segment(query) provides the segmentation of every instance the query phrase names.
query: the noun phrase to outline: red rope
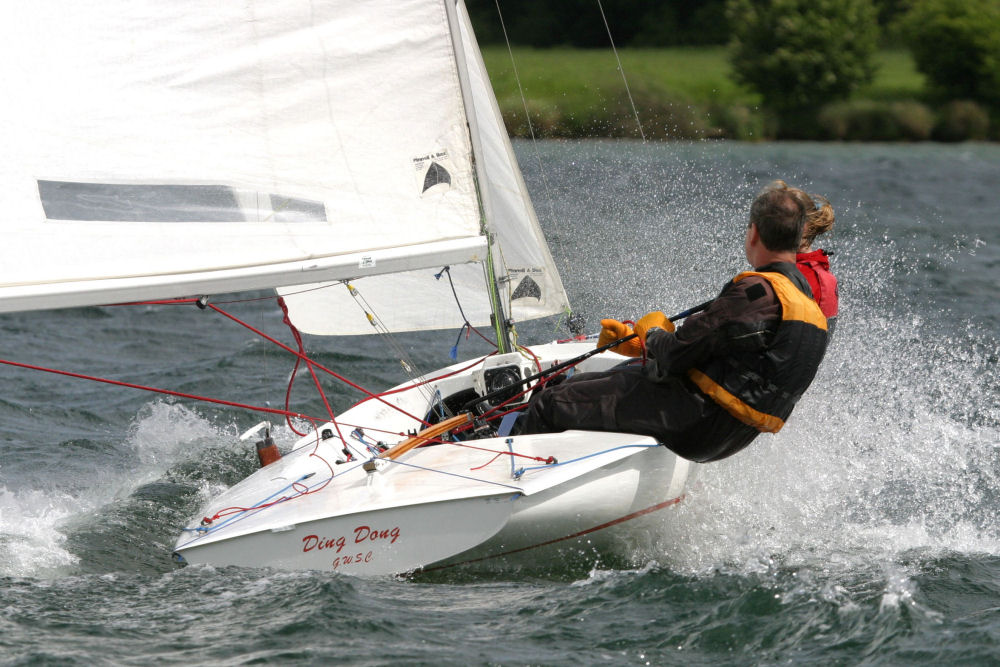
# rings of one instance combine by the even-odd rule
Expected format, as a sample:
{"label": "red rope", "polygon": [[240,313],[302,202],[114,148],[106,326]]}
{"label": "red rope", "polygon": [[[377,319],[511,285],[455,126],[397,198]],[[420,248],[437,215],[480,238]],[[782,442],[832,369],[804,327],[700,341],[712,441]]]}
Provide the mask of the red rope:
{"label": "red rope", "polygon": [[416,421],[429,425],[426,421],[411,414],[402,408],[387,401],[380,395],[370,391],[351,381],[345,377],[300,353],[249,324],[230,314],[209,302],[208,307],[249,330],[261,337],[304,361],[309,365],[327,373],[331,376],[366,395],[369,399],[374,398],[389,407]]}
{"label": "red rope", "polygon": [[[317,458],[325,464],[330,471],[329,477],[316,487],[311,489],[300,480],[292,483],[291,487],[298,493],[290,496],[283,496],[275,500],[250,507],[231,506],[218,511],[211,517],[203,517],[202,525],[210,525],[220,518],[234,514],[265,509],[272,506],[321,491],[333,480],[335,476],[333,468],[325,458],[316,453],[319,445],[318,439],[316,445],[309,456]],[[314,430],[317,428],[314,423]]]}
{"label": "red rope", "polygon": [[[318,369],[327,373],[336,379],[366,395],[359,403],[373,398],[398,411],[408,417],[429,426],[429,423],[407,412],[398,406],[384,400],[382,396],[393,392],[387,392],[383,394],[377,394],[364,388],[332,370],[312,360],[305,354],[300,334],[288,318],[287,308],[283,300],[279,297],[268,297],[277,298],[284,314],[284,321],[290,328],[299,346],[299,351],[295,350],[258,329],[215,305],[201,299],[189,298],[181,299],[145,301],[114,304],[119,306],[126,305],[176,305],[197,304],[201,307],[211,309],[293,355],[297,360],[295,371],[299,367],[299,362],[304,361],[308,366],[333,422],[336,423],[335,419],[317,378],[314,369]],[[407,387],[396,391],[404,391]],[[300,433],[293,428],[293,432]],[[292,391],[289,386],[288,392]]]}
{"label": "red rope", "polygon": [[241,403],[170,390],[94,376],[8,360],[0,359],[1,364],[70,377],[157,393],[183,398],[218,404],[244,409],[300,418],[315,422],[317,418],[295,412]]}
{"label": "red rope", "polygon": [[[298,348],[295,365],[291,374],[286,392],[286,400],[285,405],[286,411],[290,406],[290,395],[301,361],[305,360],[318,393],[323,402],[331,421],[336,427],[339,436],[343,439],[339,426],[336,421],[335,415],[324,392],[311,362],[305,354],[303,341],[300,333],[290,320],[286,303],[283,298],[278,297],[278,303],[283,313],[283,321],[289,328],[296,342]],[[286,417],[287,422],[292,431],[301,436],[307,435],[296,430],[292,424],[290,418]]]}
{"label": "red rope", "polygon": [[[481,363],[494,352],[455,370],[404,387],[375,394],[309,358],[304,351],[304,344],[300,333],[290,320],[286,304],[280,296],[277,301],[283,312],[283,321],[289,328],[296,342],[298,350],[293,349],[213,304],[194,298],[135,302],[113,305],[179,305],[195,303],[213,310],[295,356],[296,360],[287,388],[284,410],[257,406],[94,376],[1,359],[0,363],[23,368],[194,400],[285,416],[287,424],[292,431],[301,437],[308,435],[296,429],[291,421],[292,416],[312,422],[315,430],[317,418],[289,410],[291,390],[299,367],[304,360],[309,370],[317,390],[341,441],[346,442],[339,423],[315,372],[316,367],[366,395],[358,404],[368,400],[375,399],[399,411],[406,416],[427,425],[429,423],[386,401],[383,397],[412,389],[459,374]],[[544,462],[550,459],[513,452],[492,450],[460,443],[431,440],[441,444],[452,444],[498,455],[504,454]],[[510,411],[488,417],[506,405],[532,391],[528,388],[481,415],[488,419],[495,419]],[[221,512],[237,512],[259,509],[313,492],[307,490],[291,497],[283,497],[268,504],[250,508],[228,508]],[[535,388],[543,387],[553,376],[549,376],[541,379]],[[472,424],[455,430],[460,432],[471,428]],[[532,352],[536,365],[540,365],[537,357]],[[320,457],[330,468],[332,480],[333,470],[325,460]],[[367,430],[382,430],[370,427],[363,427]],[[310,456],[319,456],[313,452]]]}
{"label": "red rope", "polygon": [[[288,317],[287,306],[280,297],[276,297],[284,315],[284,321],[290,328],[299,348],[295,350],[242,320],[213,304],[194,298],[134,302],[115,305],[181,305],[197,303],[211,309],[291,354],[297,358],[286,394],[286,411],[289,406],[291,387],[300,364],[303,360],[308,367],[333,423],[337,425],[332,409],[329,405],[315,373],[315,368],[323,371],[342,382],[366,395],[357,404],[373,399],[377,400],[408,417],[427,426],[428,422],[387,401],[384,397],[410,390],[463,372],[482,362],[485,358],[497,353],[491,353],[463,367],[447,373],[399,388],[378,393],[371,392],[310,358],[305,354],[301,336]],[[296,430],[289,421],[289,427],[300,436],[306,435]],[[338,425],[338,434],[343,438]],[[482,336],[481,332],[475,331],[478,335]]]}

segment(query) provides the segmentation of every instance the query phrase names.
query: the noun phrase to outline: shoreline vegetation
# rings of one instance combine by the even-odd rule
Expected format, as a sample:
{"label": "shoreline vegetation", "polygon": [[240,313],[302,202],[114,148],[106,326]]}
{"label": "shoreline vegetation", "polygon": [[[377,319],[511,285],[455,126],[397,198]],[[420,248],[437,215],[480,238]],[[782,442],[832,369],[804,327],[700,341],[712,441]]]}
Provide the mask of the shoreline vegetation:
{"label": "shoreline vegetation", "polygon": [[[609,50],[515,47],[513,55],[517,78],[506,46],[486,46],[482,53],[510,136],[531,137],[524,113],[526,104],[536,138],[640,138],[640,133],[614,53]],[[762,110],[760,96],[733,81],[725,46],[618,50],[645,137],[654,140],[731,139],[751,141],[772,140],[778,136],[777,122]],[[855,92],[849,100],[818,106],[814,118],[805,119],[808,132],[799,139],[846,141],[955,141],[1000,139],[1000,125],[981,104],[965,100],[935,101],[926,97],[924,79],[907,50],[882,50],[876,54],[877,71],[873,82]],[[517,82],[518,77],[526,99],[523,103]]]}

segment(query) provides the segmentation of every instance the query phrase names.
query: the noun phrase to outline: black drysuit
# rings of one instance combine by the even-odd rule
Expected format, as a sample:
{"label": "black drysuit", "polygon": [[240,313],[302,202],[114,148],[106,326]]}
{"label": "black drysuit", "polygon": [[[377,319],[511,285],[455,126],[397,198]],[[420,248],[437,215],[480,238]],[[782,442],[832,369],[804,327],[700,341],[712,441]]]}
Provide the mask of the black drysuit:
{"label": "black drysuit", "polygon": [[[775,388],[771,379],[785,377],[768,357],[768,350],[782,321],[782,304],[767,278],[748,274],[728,283],[707,309],[688,318],[674,333],[654,328],[646,338],[648,360],[645,366],[630,365],[603,372],[579,373],[557,385],[549,386],[534,395],[516,427],[516,433],[542,433],[576,429],[628,432],[652,436],[683,458],[703,462],[729,457],[749,444],[763,430],[736,418],[691,381],[689,370],[732,365]],[[779,391],[779,400],[784,402],[781,423],[813,376],[825,349],[825,319],[823,332],[796,357],[780,362],[802,368],[807,376],[791,393]],[[757,270],[782,274],[811,301],[811,289],[793,263],[776,263]]]}

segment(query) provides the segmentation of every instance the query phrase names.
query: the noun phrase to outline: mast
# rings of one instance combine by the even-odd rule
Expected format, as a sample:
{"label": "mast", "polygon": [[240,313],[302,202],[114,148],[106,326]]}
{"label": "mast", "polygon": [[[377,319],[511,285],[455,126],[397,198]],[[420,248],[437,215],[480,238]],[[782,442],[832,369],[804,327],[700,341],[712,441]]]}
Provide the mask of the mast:
{"label": "mast", "polygon": [[489,224],[489,213],[492,209],[490,203],[488,189],[482,188],[480,184],[485,181],[484,161],[479,158],[483,153],[468,76],[468,66],[462,46],[458,18],[458,5],[464,0],[444,0],[449,21],[453,48],[455,55],[461,91],[466,112],[466,121],[473,150],[472,159],[475,169],[475,183],[480,213],[480,222],[483,233],[487,239],[487,256],[484,269],[492,312],[491,319],[497,339],[498,352],[502,354],[513,350],[513,339],[510,322],[504,309],[496,275],[493,248],[493,236]]}

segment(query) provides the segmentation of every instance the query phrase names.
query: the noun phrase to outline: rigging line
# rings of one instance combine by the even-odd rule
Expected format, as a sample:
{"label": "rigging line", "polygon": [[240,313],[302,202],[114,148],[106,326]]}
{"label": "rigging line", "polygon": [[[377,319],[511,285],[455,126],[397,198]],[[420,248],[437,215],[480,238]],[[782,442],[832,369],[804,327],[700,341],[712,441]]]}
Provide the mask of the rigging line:
{"label": "rigging line", "polygon": [[597,0],[597,4],[604,22],[611,46],[615,56],[625,87],[637,124],[643,143],[647,141],[643,129],[635,103],[629,87],[627,79],[616,47],[615,46],[607,19],[602,4],[601,0]]}
{"label": "rigging line", "polygon": [[637,443],[635,444],[623,445],[595,452],[569,460],[556,462],[542,466],[531,466],[521,468],[515,472],[515,479],[519,480],[525,472],[529,472],[535,470],[551,468],[567,465],[605,454],[624,449],[635,448],[657,448],[661,446],[660,444],[641,444]]}
{"label": "rigging line", "polygon": [[221,301],[216,301],[216,303],[225,305],[241,303],[245,303],[261,301],[272,300],[286,296],[292,296],[328,288],[336,284],[335,282],[327,285],[321,285],[317,287],[313,287],[292,291],[287,291],[282,295],[275,294],[259,297],[240,299],[236,299]]}
{"label": "rigging line", "polygon": [[[304,358],[317,391],[326,409],[331,421],[337,430],[339,436],[343,439],[343,435],[340,431],[340,427],[336,420],[336,416],[328,400],[313,366],[306,356],[304,344],[300,333],[291,321],[286,303],[283,297],[278,297],[278,304],[283,314],[283,321],[291,332],[298,348],[298,354],[286,392],[286,410],[288,409],[292,388],[299,366]],[[294,433],[303,436],[307,435],[296,430],[289,417],[285,417],[289,427]]]}
{"label": "rigging line", "polygon": [[481,339],[493,346],[494,342],[490,340],[471,324],[463,309],[450,272],[450,266],[444,266],[439,274],[435,274],[435,279],[440,279],[441,275],[446,275],[457,306],[465,325],[472,332],[476,333]]}
{"label": "rigging line", "polygon": [[415,381],[411,384],[396,388],[387,390],[378,395],[363,399],[357,402],[360,404],[372,398],[383,397],[408,391],[417,386],[425,385],[457,375],[482,363],[488,357],[496,353],[493,353],[477,359],[465,366],[438,376]]}
{"label": "rigging line", "polygon": [[298,489],[302,482],[312,476],[312,473],[305,475],[281,488],[249,508],[236,508],[232,507],[221,510],[212,517],[203,517],[202,521],[202,525],[194,528],[183,528],[186,532],[208,533],[223,527],[228,521],[217,526],[213,525],[215,521],[223,516],[224,511],[227,516],[234,513],[228,510],[250,511],[254,509],[263,508],[264,504],[271,505],[288,499],[290,497],[283,497],[274,503],[270,503],[271,500],[288,489]]}
{"label": "rigging line", "polygon": [[[329,476],[311,487],[302,483],[318,473],[311,472],[301,477],[250,507],[230,507],[219,510],[211,517],[203,517],[201,528],[194,529],[184,528],[190,532],[211,532],[232,523],[275,505],[294,500],[323,490],[334,480],[335,474],[333,467],[325,458],[317,453],[321,441],[317,439],[313,449],[308,456],[319,460],[329,469]],[[272,501],[275,496],[290,488],[294,489],[297,494],[290,496],[284,496]],[[215,526],[214,521],[224,517],[229,517],[222,523]],[[317,430],[314,422],[313,429]]]}
{"label": "rigging line", "polygon": [[[266,509],[273,506],[296,499],[314,492],[307,486],[301,483],[313,475],[309,474],[303,476],[280,489],[261,501],[249,507],[235,506],[226,507],[218,511],[211,517],[203,517],[201,526],[192,530],[199,532],[209,533],[222,528],[232,521],[232,518],[218,525],[213,525],[218,519]],[[274,500],[270,499],[289,489],[296,491],[295,495],[282,496]]]}
{"label": "rigging line", "polygon": [[325,284],[321,284],[315,287],[304,288],[291,291],[286,291],[280,295],[275,294],[259,297],[240,299],[234,299],[222,301],[215,301],[215,303],[226,305],[231,304],[244,303],[260,301],[273,300],[279,298],[297,295],[330,288],[344,281],[336,281]]}
{"label": "rigging line", "polygon": [[343,282],[357,305],[361,308],[369,322],[378,333],[386,337],[390,346],[399,358],[401,363],[412,379],[425,375],[418,369],[416,364],[397,340],[373,307],[359,290],[350,282]]}
{"label": "rigging line", "polygon": [[446,275],[458,309],[460,314],[462,317],[464,322],[471,325],[467,316],[464,312],[462,305],[457,293],[450,271],[450,266],[446,264],[438,274],[435,274],[435,278],[439,280],[442,275]]}
{"label": "rigging line", "polygon": [[[513,316],[513,295],[514,291],[510,274],[507,265],[502,246],[498,245],[500,257],[500,261],[504,268],[505,276],[506,302],[512,318]],[[526,360],[529,355],[534,357],[534,361],[538,364],[538,358],[525,347],[518,344],[519,334],[512,320],[509,328],[512,339],[513,351],[520,353]]]}
{"label": "rigging line", "polygon": [[265,333],[216,306],[208,302],[207,307],[253,332],[262,338],[274,344],[295,356],[303,356],[306,362],[366,395],[366,399],[376,399],[387,406],[416,421],[426,424],[426,421],[411,414],[399,406],[385,400],[381,395],[370,391],[353,382],[345,377],[321,364],[299,353],[295,350]]}
{"label": "rigging line", "polygon": [[[296,375],[301,364],[301,359],[297,358],[290,375],[286,390],[285,401],[285,410],[289,409],[291,400],[291,394]],[[286,417],[286,423],[293,433],[301,437],[304,437],[309,434],[304,432],[300,432],[293,423],[290,418]]]}
{"label": "rigging line", "polygon": [[[314,452],[309,456],[319,458],[331,471],[327,478],[312,486],[302,483],[316,474],[314,471],[301,477],[275,492],[255,505],[248,507],[233,506],[221,509],[211,517],[203,517],[201,529],[184,529],[191,532],[209,533],[276,505],[300,499],[305,496],[317,493],[325,489],[333,480],[335,476],[334,472],[328,461]],[[273,498],[287,489],[292,489],[297,493],[271,500]],[[215,521],[221,518],[227,519],[220,524],[215,525]]]}
{"label": "rigging line", "polygon": [[429,402],[433,398],[428,389],[423,389],[423,384],[417,381],[424,378],[424,373],[420,371],[413,359],[396,339],[372,306],[354,285],[348,281],[344,284],[357,305],[361,308],[366,317],[378,334],[384,336],[395,355],[399,360],[405,372],[415,386],[420,387],[420,391]]}
{"label": "rigging line", "polygon": [[12,366],[85,380],[157,393],[183,398],[261,412],[295,417],[315,422],[317,419],[301,413],[267,407],[257,406],[170,390],[105,378],[13,361],[0,358],[0,364]]}
{"label": "rigging line", "polygon": [[555,212],[553,199],[541,158],[534,129],[531,120],[523,88],[519,76],[507,31],[498,0],[495,1],[498,16],[510,58],[512,70],[518,87],[527,123],[538,168],[542,179],[548,205],[550,218],[560,233],[558,218]]}
{"label": "rigging line", "polygon": [[510,450],[506,451],[500,450],[494,450],[469,444],[465,441],[442,441],[438,444],[453,446],[495,454],[498,456],[509,456],[513,458],[517,457],[524,458],[540,462],[544,462],[555,461],[553,456],[543,457],[520,453]]}
{"label": "rigging line", "polygon": [[[450,446],[479,451],[500,456],[509,456],[513,458],[517,457],[545,463],[551,463],[555,462],[555,458],[551,456],[546,457],[538,456],[516,452],[511,449],[506,451],[500,450],[496,450],[470,444],[468,442],[476,442],[475,440],[471,441],[461,441],[445,440],[447,432],[435,437],[427,437],[419,436],[424,442],[418,445],[416,449],[421,449],[425,447],[444,446]],[[457,433],[460,429],[456,427],[452,431]],[[376,454],[383,454],[381,451]],[[396,459],[386,459],[395,461]]]}
{"label": "rigging line", "polygon": [[443,475],[452,476],[481,483],[494,485],[513,489],[520,492],[522,489],[518,486],[475,477],[433,468],[426,467],[401,461],[397,459],[382,459],[392,463],[416,469]]}

